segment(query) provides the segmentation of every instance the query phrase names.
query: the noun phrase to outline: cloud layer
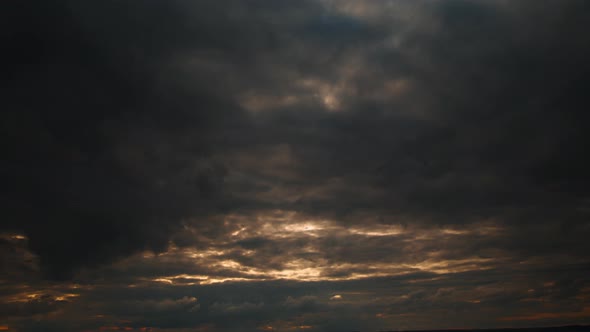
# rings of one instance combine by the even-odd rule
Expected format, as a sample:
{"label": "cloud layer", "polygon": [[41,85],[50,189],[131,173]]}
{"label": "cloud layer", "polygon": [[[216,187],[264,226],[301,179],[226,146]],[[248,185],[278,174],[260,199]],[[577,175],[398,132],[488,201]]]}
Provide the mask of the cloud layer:
{"label": "cloud layer", "polygon": [[19,331],[88,330],[124,328],[174,330],[297,330],[316,331],[545,325],[589,321],[589,310],[590,159],[587,155],[590,37],[585,33],[590,7],[586,1],[331,1],[202,1],[82,2],[7,1],[1,15],[3,41],[1,96],[3,145],[0,238],[2,315],[0,325]]}

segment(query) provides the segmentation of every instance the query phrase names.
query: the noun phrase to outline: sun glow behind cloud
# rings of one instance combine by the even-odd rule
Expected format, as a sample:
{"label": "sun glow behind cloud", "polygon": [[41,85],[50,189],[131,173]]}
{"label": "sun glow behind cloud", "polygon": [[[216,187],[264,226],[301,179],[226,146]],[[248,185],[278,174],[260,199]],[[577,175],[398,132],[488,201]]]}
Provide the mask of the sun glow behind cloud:
{"label": "sun glow behind cloud", "polygon": [[[413,228],[395,224],[356,224],[352,227],[327,219],[319,219],[289,211],[275,211],[271,213],[252,216],[227,216],[225,223],[228,230],[225,237],[207,240],[207,249],[180,248],[173,245],[166,252],[156,255],[140,255],[145,262],[184,261],[199,266],[205,273],[195,274],[162,275],[149,280],[174,285],[208,284],[226,282],[247,282],[269,280],[324,281],[353,280],[376,277],[398,276],[419,271],[440,274],[485,270],[492,267],[501,257],[492,258],[470,257],[452,258],[439,249],[434,249],[439,241],[459,240],[485,232],[489,233],[488,229],[496,230],[499,226],[481,225],[464,229],[436,228]],[[382,255],[364,259],[354,259],[345,254],[352,249],[357,253],[383,251]],[[387,255],[388,250],[402,251],[404,255]],[[245,222],[244,217],[255,221]],[[423,251],[431,246],[431,251]]]}

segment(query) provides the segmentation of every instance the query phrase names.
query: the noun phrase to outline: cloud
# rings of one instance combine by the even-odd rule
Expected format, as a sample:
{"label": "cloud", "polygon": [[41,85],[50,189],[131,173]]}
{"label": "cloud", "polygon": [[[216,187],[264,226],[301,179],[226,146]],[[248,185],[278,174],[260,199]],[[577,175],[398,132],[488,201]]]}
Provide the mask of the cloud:
{"label": "cloud", "polygon": [[[338,330],[340,327],[431,328],[418,322],[436,322],[440,328],[463,316],[469,326],[499,326],[511,320],[585,318],[589,230],[589,163],[584,143],[589,140],[586,87],[589,69],[590,41],[585,33],[589,4],[580,2],[445,1],[445,2],[343,1],[10,2],[2,16],[6,52],[2,56],[1,128],[6,145],[1,163],[0,256],[2,269],[8,272],[0,284],[0,295],[7,299],[21,299],[8,305],[9,324],[22,326],[24,331],[44,328],[21,322],[25,315],[58,315],[47,328],[67,329],[67,317],[82,317],[74,303],[86,304],[96,319],[72,318],[68,325],[92,329],[100,327],[235,328],[223,315],[244,318],[242,329],[272,326],[285,329]],[[565,309],[582,314],[558,316]],[[150,312],[154,317],[141,317],[140,312]]]}

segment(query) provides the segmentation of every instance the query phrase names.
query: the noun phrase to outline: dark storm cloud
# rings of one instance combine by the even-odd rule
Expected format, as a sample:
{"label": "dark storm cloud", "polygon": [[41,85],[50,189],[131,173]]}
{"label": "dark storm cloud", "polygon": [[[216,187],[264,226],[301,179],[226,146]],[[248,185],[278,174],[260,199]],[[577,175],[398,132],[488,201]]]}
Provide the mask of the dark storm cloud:
{"label": "dark storm cloud", "polygon": [[[7,5],[4,33],[9,37],[8,54],[4,64],[8,79],[4,80],[4,108],[10,111],[5,115],[3,131],[11,142],[2,170],[6,182],[4,222],[7,227],[24,232],[30,237],[31,247],[41,254],[41,263],[54,277],[66,272],[73,266],[96,263],[141,248],[164,249],[167,243],[167,234],[174,225],[166,222],[179,218],[189,210],[188,204],[197,205],[212,194],[223,173],[212,167],[199,170],[196,159],[206,154],[202,146],[206,134],[196,136],[196,144],[182,146],[183,122],[194,123],[193,130],[200,131],[221,119],[187,111],[198,101],[198,105],[232,113],[231,108],[212,98],[187,96],[169,90],[178,82],[169,82],[159,87],[154,81],[162,62],[183,46],[182,26],[177,25],[182,16],[174,6],[163,6],[153,2],[135,9],[113,2],[86,5],[63,2],[48,4],[26,2]],[[109,14],[109,28],[119,27],[109,32],[99,26],[92,26],[93,18],[84,15],[100,15]],[[175,32],[153,31],[149,18],[156,14]]]}
{"label": "dark storm cloud", "polygon": [[[180,218],[198,216],[223,207],[218,202],[223,194],[223,179],[227,171],[224,165],[209,160],[209,156],[225,149],[253,133],[245,115],[231,99],[232,86],[225,87],[233,68],[245,67],[253,53],[272,47],[273,30],[267,21],[280,14],[283,26],[292,6],[254,4],[251,8],[232,1],[210,4],[143,2],[139,4],[125,4],[114,1],[90,3],[60,1],[51,4],[32,2],[7,3],[3,16],[3,33],[7,42],[3,58],[3,108],[8,111],[3,116],[3,132],[7,146],[3,163],[3,226],[9,230],[24,232],[30,239],[30,246],[40,255],[43,267],[55,277],[73,267],[101,262],[142,249],[162,250],[167,246],[169,233],[178,227]],[[222,62],[222,72],[215,72],[215,61]],[[193,68],[183,61],[197,62]],[[302,3],[301,8],[315,8]]]}

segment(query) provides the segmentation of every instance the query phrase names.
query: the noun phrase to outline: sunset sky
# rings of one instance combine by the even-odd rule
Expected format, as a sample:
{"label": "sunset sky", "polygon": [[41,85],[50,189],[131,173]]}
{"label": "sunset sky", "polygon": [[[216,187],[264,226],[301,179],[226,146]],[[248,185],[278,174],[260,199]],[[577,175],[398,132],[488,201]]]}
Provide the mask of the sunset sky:
{"label": "sunset sky", "polygon": [[169,332],[217,331],[291,331],[320,332],[548,326],[590,323],[590,1],[582,0],[94,0],[5,0],[0,2],[1,69],[0,248],[0,332],[157,331]]}

